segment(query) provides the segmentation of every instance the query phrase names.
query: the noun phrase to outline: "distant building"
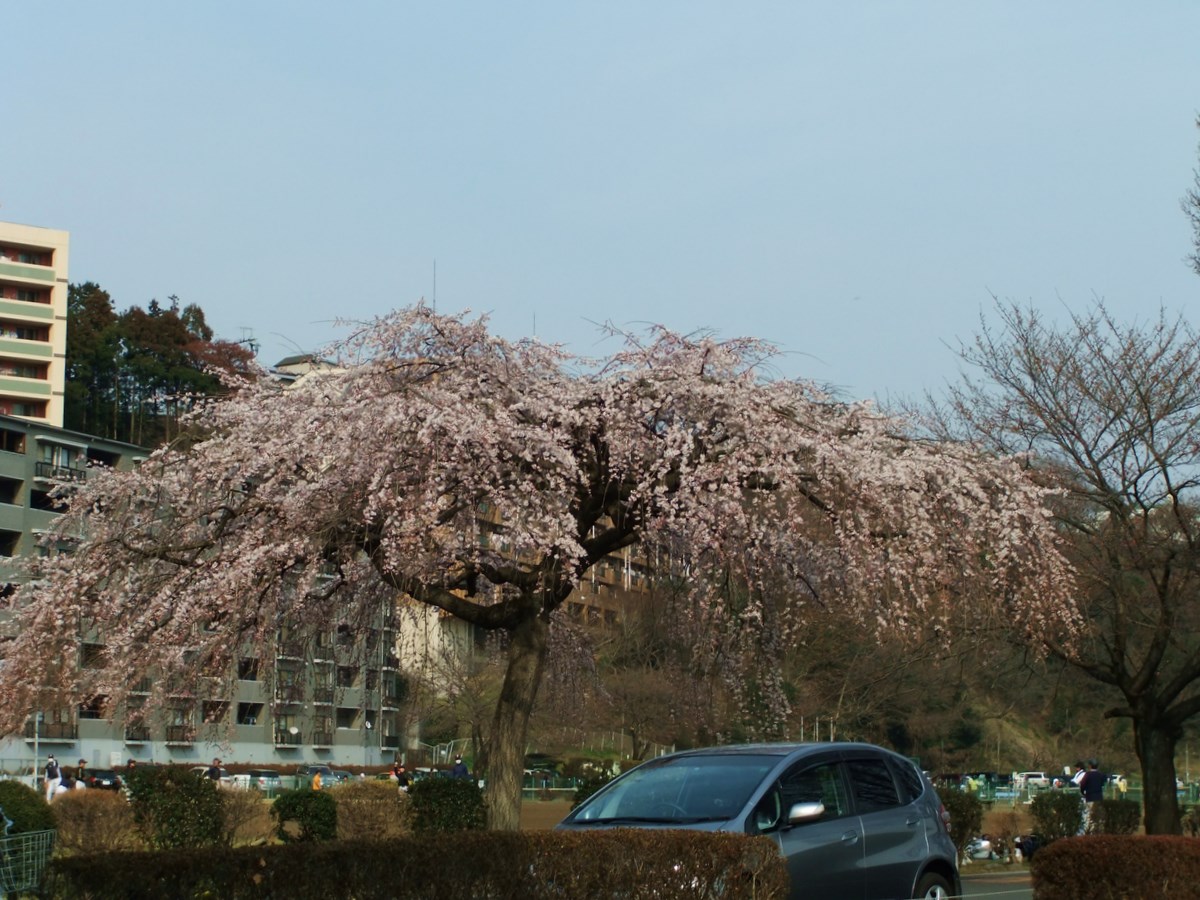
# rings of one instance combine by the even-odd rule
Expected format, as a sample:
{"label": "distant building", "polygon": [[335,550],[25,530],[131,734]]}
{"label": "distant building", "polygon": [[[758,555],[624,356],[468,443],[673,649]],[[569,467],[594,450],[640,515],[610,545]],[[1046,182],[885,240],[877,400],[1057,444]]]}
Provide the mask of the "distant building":
{"label": "distant building", "polygon": [[69,234],[64,231],[0,222],[0,414],[16,416],[59,427],[63,424],[67,311]]}

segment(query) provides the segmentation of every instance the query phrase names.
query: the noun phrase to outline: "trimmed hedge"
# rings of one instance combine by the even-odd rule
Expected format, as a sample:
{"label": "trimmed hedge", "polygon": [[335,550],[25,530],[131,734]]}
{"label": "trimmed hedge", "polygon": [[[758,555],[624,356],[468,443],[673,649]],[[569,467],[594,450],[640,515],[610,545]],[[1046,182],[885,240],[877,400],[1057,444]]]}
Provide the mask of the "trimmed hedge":
{"label": "trimmed hedge", "polygon": [[145,766],[126,773],[125,782],[136,822],[149,846],[159,849],[215,846],[223,842],[223,810],[215,782],[182,766]]}
{"label": "trimmed hedge", "polygon": [[[25,832],[52,829],[56,827],[55,814],[41,793],[17,781],[3,780],[0,784],[0,805],[5,815],[13,823],[8,834],[13,835]],[[0,823],[0,836],[3,832],[2,823]]]}
{"label": "trimmed hedge", "polygon": [[960,856],[964,853],[967,844],[972,838],[980,833],[982,822],[983,804],[975,794],[951,788],[940,792],[938,796],[950,817],[949,834]]}
{"label": "trimmed hedge", "polygon": [[411,786],[408,793],[413,816],[412,825],[414,833],[429,833],[454,832],[486,828],[486,813],[482,792],[474,780],[439,777],[433,777],[420,780]]}
{"label": "trimmed hedge", "polygon": [[790,892],[786,864],[770,838],[691,831],[623,829],[594,832],[461,832],[449,845],[443,833],[378,842],[328,842],[203,852],[180,850],[155,853],[109,853],[53,860],[44,894],[48,898],[88,898],[92,900],[185,900],[216,897],[232,900],[287,897],[296,900],[475,900],[479,897],[518,897],[524,900],[645,896],[651,886],[656,900],[696,900],[718,896],[728,900],[785,900]]}
{"label": "trimmed hedge", "polygon": [[1105,799],[1094,805],[1089,823],[1089,832],[1095,834],[1120,835],[1130,835],[1136,833],[1141,825],[1142,811],[1141,805],[1136,801],[1121,799]]}
{"label": "trimmed hedge", "polygon": [[1039,900],[1113,900],[1117,898],[1195,898],[1200,896],[1200,842],[1188,837],[1159,835],[1149,836],[1086,835],[1060,840],[1038,851],[1030,866],[1035,897]]}
{"label": "trimmed hedge", "polygon": [[1033,799],[1030,806],[1030,811],[1035,823],[1035,832],[1047,843],[1076,835],[1081,831],[1083,820],[1083,810],[1081,796],[1076,790],[1057,791],[1058,790],[1040,792]]}
{"label": "trimmed hedge", "polygon": [[[299,842],[330,841],[337,837],[337,803],[329,792],[301,788],[280,793],[272,804],[271,814],[277,823],[276,834],[283,843]],[[294,822],[299,828],[295,833],[288,825]]]}

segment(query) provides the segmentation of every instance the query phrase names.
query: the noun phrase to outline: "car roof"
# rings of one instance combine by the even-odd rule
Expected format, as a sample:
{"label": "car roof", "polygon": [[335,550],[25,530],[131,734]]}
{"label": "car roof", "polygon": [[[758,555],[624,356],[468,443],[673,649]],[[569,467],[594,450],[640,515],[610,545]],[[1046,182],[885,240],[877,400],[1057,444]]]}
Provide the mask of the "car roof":
{"label": "car roof", "polygon": [[898,755],[891,751],[873,744],[853,742],[829,742],[781,743],[771,742],[717,746],[684,750],[658,759],[703,756],[776,756],[780,757],[808,755],[824,751],[887,753],[893,755]]}

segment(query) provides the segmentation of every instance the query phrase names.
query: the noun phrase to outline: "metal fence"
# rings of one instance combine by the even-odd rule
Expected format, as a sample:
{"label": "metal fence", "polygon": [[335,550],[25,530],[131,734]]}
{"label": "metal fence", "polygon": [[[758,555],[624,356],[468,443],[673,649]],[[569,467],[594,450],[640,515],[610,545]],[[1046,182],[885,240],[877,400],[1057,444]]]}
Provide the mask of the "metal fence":
{"label": "metal fence", "polygon": [[39,830],[0,838],[0,898],[38,891],[54,844],[55,830]]}

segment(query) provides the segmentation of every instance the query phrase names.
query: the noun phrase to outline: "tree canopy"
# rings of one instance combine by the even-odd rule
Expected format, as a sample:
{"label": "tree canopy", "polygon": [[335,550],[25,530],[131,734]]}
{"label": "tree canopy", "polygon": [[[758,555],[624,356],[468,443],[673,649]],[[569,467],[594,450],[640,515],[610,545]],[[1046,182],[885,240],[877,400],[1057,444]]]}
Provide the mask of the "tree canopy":
{"label": "tree canopy", "polygon": [[[440,315],[420,304],[367,324],[331,353],[341,364],[286,388],[261,380],[197,409],[188,446],[163,446],[134,472],[107,472],[79,487],[50,539],[79,537],[72,555],[31,560],[30,579],[14,598],[22,628],[4,650],[0,728],[11,733],[46,699],[108,697],[116,709],[132,684],[153,673],[152,704],[187,686],[214,690],[235,677],[237,656],[270,646],[280,625],[297,621],[316,628],[368,621],[382,596],[401,594],[505,637],[507,668],[494,715],[487,758],[492,825],[516,828],[527,721],[551,651],[566,653],[559,610],[588,569],[615,551],[639,543],[671,548],[686,565],[689,602],[677,616],[701,654],[726,657],[733,682],[754,664],[763,672],[755,698],[767,738],[787,701],[769,677],[779,649],[824,605],[856,610],[867,628],[890,628],[950,615],[964,605],[1034,627],[1073,622],[1071,572],[1059,551],[1045,496],[1019,460],[995,458],[966,443],[917,440],[903,421],[882,416],[869,405],[839,402],[804,381],[768,378],[774,348],[756,339],[717,340],[653,329],[643,335],[612,335],[619,347],[604,360],[581,359],[535,340],[506,341],[489,333],[487,319]],[[102,634],[108,648],[102,663],[83,669],[67,663],[82,632]]]}
{"label": "tree canopy", "polygon": [[1176,803],[1174,753],[1185,722],[1200,713],[1200,610],[1195,597],[1200,585],[1200,431],[1200,339],[1184,320],[1160,315],[1144,323],[1120,324],[1100,305],[1085,314],[1073,314],[1060,326],[1027,307],[999,304],[994,322],[985,321],[974,341],[960,348],[972,374],[953,389],[944,417],[951,433],[983,441],[1000,453],[1031,452],[1045,478],[1065,490],[1055,506],[1079,580],[1080,629],[1069,642],[1049,628],[1023,634],[1024,639],[1062,659],[1114,693],[1108,716],[1131,719],[1143,774],[1146,830],[1151,833],[1177,833],[1181,827]]}
{"label": "tree canopy", "polygon": [[199,306],[191,303],[180,308],[178,298],[172,297],[166,309],[153,299],[145,310],[135,305],[118,315],[110,295],[94,282],[70,285],[68,296],[67,363],[64,425],[72,430],[151,447],[178,434],[179,420],[196,395],[211,395],[220,390],[219,371],[247,373],[253,356],[247,348],[229,341],[216,340]]}

